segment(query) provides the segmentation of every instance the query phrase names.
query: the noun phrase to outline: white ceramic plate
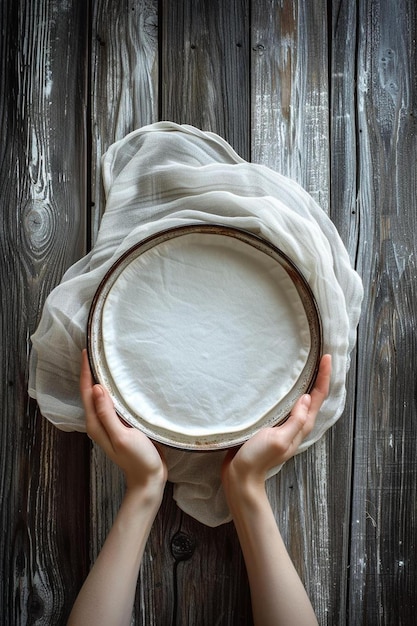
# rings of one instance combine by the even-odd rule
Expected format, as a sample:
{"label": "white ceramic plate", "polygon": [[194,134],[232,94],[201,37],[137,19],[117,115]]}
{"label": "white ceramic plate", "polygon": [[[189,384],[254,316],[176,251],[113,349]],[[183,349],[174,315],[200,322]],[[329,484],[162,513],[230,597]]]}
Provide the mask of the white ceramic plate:
{"label": "white ceramic plate", "polygon": [[248,232],[224,226],[203,224],[184,226],[162,231],[131,248],[113,265],[98,288],[91,307],[88,324],[88,351],[94,378],[108,389],[120,417],[155,440],[176,447],[193,450],[210,450],[239,445],[261,428],[283,422],[298,398],[310,389],[315,379],[321,352],[321,326],[319,312],[308,284],[293,263],[270,243]]}

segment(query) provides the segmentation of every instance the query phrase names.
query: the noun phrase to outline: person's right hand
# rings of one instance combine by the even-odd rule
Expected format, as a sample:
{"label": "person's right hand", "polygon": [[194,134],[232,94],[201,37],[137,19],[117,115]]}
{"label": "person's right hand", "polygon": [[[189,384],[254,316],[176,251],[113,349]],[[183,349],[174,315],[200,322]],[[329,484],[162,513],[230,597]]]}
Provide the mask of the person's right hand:
{"label": "person's right hand", "polygon": [[228,505],[232,516],[244,557],[250,586],[254,623],[266,626],[280,624],[299,624],[317,626],[317,620],[308,596],[283,542],[265,487],[265,480],[270,470],[286,461],[296,453],[301,443],[313,428],[317,414],[328,393],[331,369],[331,358],[326,354],[321,360],[318,375],[311,394],[304,395],[295,405],[288,420],[280,426],[260,430],[238,449],[230,450],[224,460],[222,470],[222,482]]}
{"label": "person's right hand", "polygon": [[86,350],[83,350],[80,383],[80,390],[86,415],[87,435],[102,448],[109,458],[117,464],[124,472],[128,490],[137,487],[155,488],[156,493],[162,492],[167,479],[167,470],[165,462],[160,452],[148,437],[138,429],[129,427],[122,422],[116,413],[110,397],[106,389],[100,385],[94,384],[90,369]]}
{"label": "person's right hand", "polygon": [[315,420],[323,402],[328,395],[331,372],[331,355],[324,355],[321,360],[319,370],[315,384],[310,394],[303,395],[295,405],[288,420],[281,426],[265,428],[259,431],[239,448],[230,450],[226,456],[222,469],[222,480],[226,493],[231,489],[242,486],[243,483],[249,483],[263,485],[269,470],[280,465],[295,455],[301,443],[314,427]]}

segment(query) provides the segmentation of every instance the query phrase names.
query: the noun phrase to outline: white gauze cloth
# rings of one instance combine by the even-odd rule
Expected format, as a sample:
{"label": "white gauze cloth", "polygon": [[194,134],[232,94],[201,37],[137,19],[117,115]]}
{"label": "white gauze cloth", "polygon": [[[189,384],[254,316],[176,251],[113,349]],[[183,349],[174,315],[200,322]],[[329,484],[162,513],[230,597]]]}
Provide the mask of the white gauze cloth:
{"label": "white gauze cloth", "polygon": [[[306,191],[295,182],[266,167],[246,162],[219,136],[190,126],[161,122],[134,131],[110,147],[102,159],[106,206],[95,246],[91,252],[71,267],[47,299],[39,325],[32,339],[33,346],[30,363],[29,394],[38,401],[42,414],[59,428],[66,431],[85,431],[85,418],[79,391],[81,350],[86,346],[86,325],[91,302],[101,279],[121,254],[145,238],[164,229],[189,224],[221,224],[246,230],[271,242],[293,260],[311,287],[321,314],[323,329],[323,352],[332,354],[332,376],[330,392],[317,418],[314,430],[299,448],[299,453],[318,440],[341,415],[345,400],[345,383],[350,353],[354,345],[363,292],[360,278],[351,267],[347,252],[332,222]],[[220,482],[220,469],[225,452],[188,452],[165,446],[164,450],[169,472],[169,480],[174,483],[174,498],[182,510],[209,526],[216,526],[229,520],[230,516]],[[159,375],[159,384],[163,383],[163,375]]]}

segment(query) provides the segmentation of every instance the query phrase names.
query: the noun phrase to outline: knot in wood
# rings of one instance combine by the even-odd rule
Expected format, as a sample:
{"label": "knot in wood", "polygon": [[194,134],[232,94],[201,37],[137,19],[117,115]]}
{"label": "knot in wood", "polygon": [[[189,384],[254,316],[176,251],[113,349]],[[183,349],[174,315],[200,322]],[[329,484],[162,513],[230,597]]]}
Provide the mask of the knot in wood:
{"label": "knot in wood", "polygon": [[38,621],[40,618],[45,617],[45,610],[44,603],[41,597],[37,593],[35,590],[30,595],[28,599],[28,612],[33,621]]}
{"label": "knot in wood", "polygon": [[45,244],[52,235],[53,227],[53,216],[52,209],[49,203],[36,200],[31,200],[25,207],[23,213],[23,221],[26,237],[29,243],[36,247],[40,247]]}
{"label": "knot in wood", "polygon": [[265,46],[262,44],[260,43],[253,46],[252,50],[256,53],[257,53],[261,56],[262,56],[265,50]]}
{"label": "knot in wood", "polygon": [[177,562],[187,560],[191,558],[194,552],[195,548],[195,541],[193,537],[182,532],[178,532],[172,537],[171,544],[171,551],[174,558]]}

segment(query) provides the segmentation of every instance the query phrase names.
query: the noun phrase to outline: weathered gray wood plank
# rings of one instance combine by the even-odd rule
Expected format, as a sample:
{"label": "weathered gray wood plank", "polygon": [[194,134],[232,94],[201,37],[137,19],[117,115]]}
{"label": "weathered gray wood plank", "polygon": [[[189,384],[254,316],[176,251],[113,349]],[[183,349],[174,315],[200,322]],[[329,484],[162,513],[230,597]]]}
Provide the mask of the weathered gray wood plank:
{"label": "weathered gray wood plank", "polygon": [[[357,3],[334,0],[331,4],[329,16],[332,37],[329,42],[330,76],[330,182],[330,214],[349,253],[352,266],[355,267],[359,242],[358,234],[359,222],[356,208],[357,172],[356,156],[357,152],[356,102],[354,88],[356,75]],[[352,488],[353,455],[357,376],[356,365],[357,354],[355,350],[351,357],[351,365],[347,380],[347,393],[345,411],[336,425],[328,434],[329,448],[328,474],[329,492],[329,579],[332,591],[333,607],[328,616],[327,623],[345,624],[346,620],[348,601],[350,566],[350,523]]]}
{"label": "weathered gray wood plank", "polygon": [[111,144],[135,129],[156,121],[158,116],[158,2],[154,0],[125,0],[117,2],[113,0],[94,0],[92,4],[91,76],[91,135],[92,169],[91,173],[92,221],[92,242],[94,242],[99,224],[100,218],[105,208],[101,180],[100,158]]}
{"label": "weathered gray wood plank", "polygon": [[0,273],[2,299],[1,318],[2,405],[1,434],[1,525],[0,552],[2,556],[0,611],[2,624],[63,623],[77,591],[77,585],[86,575],[87,555],[88,503],[83,486],[89,473],[85,447],[78,437],[60,433],[39,416],[27,395],[27,367],[30,348],[29,335],[35,329],[45,297],[60,278],[65,269],[82,253],[84,246],[83,218],[85,203],[85,160],[86,142],[84,117],[86,101],[84,61],[86,50],[86,8],[79,3],[44,0],[35,3],[3,2],[0,7],[2,24],[0,88],[1,151],[0,196],[1,209],[0,250],[2,261]]}
{"label": "weathered gray wood plank", "polygon": [[262,163],[296,180],[307,189],[326,212],[329,204],[329,107],[327,17],[327,3],[321,0],[313,5],[303,0],[292,2],[288,0],[263,0],[259,2],[253,0],[251,9],[252,57],[251,69],[252,99],[251,115],[252,121],[251,149],[252,161]]}
{"label": "weathered gray wood plank", "polygon": [[177,610],[177,585],[175,563],[171,548],[171,541],[180,526],[181,515],[172,498],[172,485],[168,482],[163,501],[153,526],[143,558],[135,605],[135,624],[139,626],[156,625],[161,626],[165,624],[174,626],[177,622],[175,618]]}
{"label": "weathered gray wood plank", "polygon": [[253,624],[249,589],[245,567],[233,523],[226,524],[217,528],[210,528],[200,524],[183,513],[180,529],[182,533],[196,543],[194,554],[191,559],[178,564],[178,608],[176,624],[198,624],[205,625],[218,624],[223,626],[248,625]]}
{"label": "weathered gray wood plank", "polygon": [[416,349],[416,250],[417,243],[416,114],[417,74],[415,48],[417,24],[415,2],[404,0],[394,4],[384,0],[360,3],[358,61],[359,187],[360,234],[359,263],[364,277],[366,298],[363,323],[361,328],[358,370],[358,397],[355,440],[356,444],[352,523],[350,602],[350,624],[410,624],[415,623],[417,575],[415,558],[417,482],[416,383],[415,371]]}
{"label": "weathered gray wood plank", "polygon": [[[250,158],[249,105],[250,101],[249,50],[249,7],[246,1],[204,3],[199,0],[175,3],[161,2],[160,31],[160,115],[162,119],[191,124],[221,134],[245,158]],[[227,625],[238,624],[252,624],[252,619],[246,574],[234,528],[231,523],[211,530],[182,513],[177,530],[184,534],[184,539],[197,544],[193,556],[176,565],[176,584],[177,604],[175,610],[175,624]]]}
{"label": "weathered gray wood plank", "polygon": [[[92,6],[91,79],[91,196],[93,200],[90,245],[94,244],[101,216],[105,209],[105,202],[102,184],[101,157],[110,145],[136,128],[156,121],[157,103],[157,3],[152,0],[138,0],[134,2],[120,2],[113,0],[96,0]],[[112,463],[108,461],[99,449],[95,449],[92,459],[93,493],[93,509],[106,503],[110,507],[108,512],[102,508],[92,518],[92,550],[94,559],[106,536],[113,517],[118,509],[123,492],[122,477]],[[96,499],[103,500],[101,505]],[[110,492],[113,498],[107,497]]]}
{"label": "weathered gray wood plank", "polygon": [[161,76],[160,117],[179,123],[191,124],[205,130],[216,132],[225,138],[243,158],[250,159],[250,132],[249,19],[249,0],[234,0],[229,2],[196,0],[173,2],[164,0],[160,3],[161,45]]}
{"label": "weathered gray wood plank", "polygon": [[357,102],[355,88],[357,66],[356,49],[359,25],[357,23],[357,1],[333,0],[331,4],[331,49],[329,53],[331,60],[330,72],[331,80],[331,95],[330,140],[331,152],[330,159],[331,193],[330,217],[335,224],[349,253],[352,265],[355,266],[358,247],[359,214],[356,209],[358,180],[357,145]]}
{"label": "weathered gray wood plank", "polygon": [[[93,202],[91,229],[93,245],[97,232],[101,216],[105,208],[101,177],[100,158],[111,144],[136,128],[157,121],[158,109],[158,26],[157,0],[138,0],[121,2],[113,0],[97,0],[93,2],[92,19],[91,66],[92,67],[91,92],[92,164],[91,181]],[[175,604],[173,570],[173,562],[169,542],[178,525],[176,505],[172,501],[171,489],[167,488],[167,493],[152,530],[145,552],[135,603],[134,620],[135,624],[170,624],[173,608]],[[107,459],[102,451],[94,445],[91,467],[91,563],[95,559],[110,529],[124,493],[124,481],[121,473],[115,465]]]}
{"label": "weathered gray wood plank", "polygon": [[[262,163],[296,180],[306,188],[325,210],[329,210],[330,185],[329,86],[328,20],[327,3],[285,2],[266,0],[252,4],[252,160]],[[346,580],[348,533],[350,472],[349,468],[352,440],[347,420],[335,430],[303,455],[286,464],[278,477],[269,481],[268,491],[280,527],[294,562],[305,584],[321,624],[336,624],[344,613],[346,605]]]}

